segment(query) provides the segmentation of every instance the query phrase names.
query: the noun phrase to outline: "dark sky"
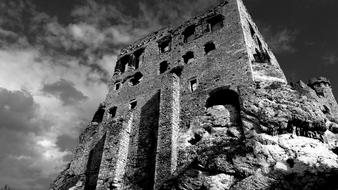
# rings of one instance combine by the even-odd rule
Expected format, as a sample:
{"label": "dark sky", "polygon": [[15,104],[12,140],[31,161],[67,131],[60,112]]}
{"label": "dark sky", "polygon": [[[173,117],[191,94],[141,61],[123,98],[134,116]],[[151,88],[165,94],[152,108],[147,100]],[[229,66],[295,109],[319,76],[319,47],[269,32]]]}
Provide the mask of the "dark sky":
{"label": "dark sky", "polygon": [[[217,4],[220,0],[0,0],[0,169],[0,186],[7,184],[19,190],[47,190],[50,183],[70,159],[72,148],[76,145],[79,133],[84,128],[107,93],[106,84],[112,74],[118,52],[120,48],[145,35],[169,24],[175,24],[196,15]],[[305,80],[315,76],[326,76],[332,81],[334,93],[338,94],[338,77],[335,73],[338,69],[338,51],[336,47],[338,43],[338,1],[332,0],[244,0],[247,6],[264,37],[275,53],[289,81]]]}

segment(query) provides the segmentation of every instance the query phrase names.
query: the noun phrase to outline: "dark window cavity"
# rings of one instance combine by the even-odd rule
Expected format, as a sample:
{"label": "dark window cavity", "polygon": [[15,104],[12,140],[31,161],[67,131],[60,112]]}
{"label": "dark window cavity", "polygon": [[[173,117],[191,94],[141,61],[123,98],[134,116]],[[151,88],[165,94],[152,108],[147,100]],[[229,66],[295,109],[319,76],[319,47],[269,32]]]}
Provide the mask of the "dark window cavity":
{"label": "dark window cavity", "polygon": [[131,78],[129,83],[131,86],[135,86],[135,85],[139,84],[143,77],[143,74],[139,72],[138,72],[134,74],[132,78]]}
{"label": "dark window cavity", "polygon": [[114,87],[116,91],[120,89],[121,87],[121,82],[116,82],[115,85],[115,87]]}
{"label": "dark window cavity", "polygon": [[210,93],[210,95],[208,99],[207,98],[206,107],[208,108],[217,105],[229,105],[229,104],[234,106],[237,108],[239,108],[239,98],[238,94],[234,91],[227,89],[217,89]]}
{"label": "dark window cavity", "polygon": [[120,72],[123,73],[128,70],[128,69],[130,62],[132,59],[131,55],[126,55],[120,59],[119,68]]}
{"label": "dark window cavity", "polygon": [[191,51],[188,52],[184,55],[182,56],[184,60],[184,63],[187,63],[185,64],[190,63],[194,60],[194,53]]}
{"label": "dark window cavity", "polygon": [[180,77],[182,73],[183,69],[183,66],[181,65],[179,66],[177,66],[172,69],[171,69],[170,73],[173,73],[174,74],[178,77]]}
{"label": "dark window cavity", "polygon": [[141,48],[134,52],[134,58],[133,63],[134,69],[138,69],[139,68],[139,64],[140,66],[143,62],[143,58],[144,58],[143,54],[144,52],[144,48]]}
{"label": "dark window cavity", "polygon": [[117,108],[118,107],[113,106],[115,107],[111,107],[109,110],[109,114],[111,118],[114,118],[116,116]]}
{"label": "dark window cavity", "polygon": [[249,26],[251,35],[253,38],[255,35],[255,31],[253,27],[249,21],[248,22]]}
{"label": "dark window cavity", "polygon": [[228,125],[239,125],[241,124],[240,115],[240,103],[238,94],[235,91],[227,89],[226,87],[222,87],[224,88],[219,88],[214,90],[210,93],[206,103],[206,107],[209,108],[216,106],[221,106],[228,110],[229,116],[229,121]]}
{"label": "dark window cavity", "polygon": [[324,104],[322,112],[325,114],[330,114],[330,109],[325,105]]}
{"label": "dark window cavity", "polygon": [[184,43],[190,42],[191,41],[195,39],[195,30],[196,26],[194,25],[190,25],[192,26],[187,27],[183,33],[184,37]]}
{"label": "dark window cavity", "polygon": [[137,101],[136,100],[132,100],[131,102],[130,100],[129,107],[130,109],[134,109],[137,105]]}
{"label": "dark window cavity", "polygon": [[105,106],[101,104],[98,109],[95,113],[93,118],[92,121],[93,122],[97,123],[101,123],[102,122],[105,111]]}
{"label": "dark window cavity", "polygon": [[170,37],[166,37],[162,39],[158,42],[158,45],[161,53],[169,52],[171,49],[171,39]]}
{"label": "dark window cavity", "polygon": [[222,28],[223,27],[223,23],[224,17],[221,15],[217,15],[215,16],[214,16],[210,18],[207,20],[209,27],[209,31],[213,32],[218,30]]}
{"label": "dark window cavity", "polygon": [[213,42],[209,42],[205,44],[204,47],[205,53],[206,55],[211,51],[215,50],[216,48],[214,43]]}
{"label": "dark window cavity", "polygon": [[195,78],[191,79],[189,83],[190,84],[189,88],[190,86],[190,91],[192,92],[196,91],[198,85],[197,80],[198,79]]}
{"label": "dark window cavity", "polygon": [[168,67],[168,62],[166,61],[164,61],[160,63],[160,71],[159,69],[160,73],[161,74],[167,71]]}
{"label": "dark window cavity", "polygon": [[256,48],[255,49],[255,54],[253,55],[255,60],[255,62],[260,63],[270,63],[271,58],[270,57],[267,51],[266,49],[265,51],[265,49],[261,51]]}

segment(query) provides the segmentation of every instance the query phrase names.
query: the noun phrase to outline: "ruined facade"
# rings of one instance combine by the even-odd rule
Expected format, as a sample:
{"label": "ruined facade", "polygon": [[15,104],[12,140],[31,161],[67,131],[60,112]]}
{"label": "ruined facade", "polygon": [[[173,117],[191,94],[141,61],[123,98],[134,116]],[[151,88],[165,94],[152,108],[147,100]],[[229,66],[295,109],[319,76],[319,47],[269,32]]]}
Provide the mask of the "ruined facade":
{"label": "ruined facade", "polygon": [[[329,81],[324,78],[313,79],[307,84],[301,82],[289,85],[276,59],[252,20],[241,0],[228,0],[202,15],[191,19],[180,25],[162,29],[151,34],[121,50],[113,76],[109,83],[109,92],[104,102],[100,105],[91,122],[81,135],[79,144],[74,153],[73,160],[51,185],[52,190],[79,189],[83,190],[124,189],[220,189],[241,188],[239,181],[245,179],[241,174],[230,177],[229,171],[217,173],[233,183],[219,188],[206,185],[189,188],[179,188],[179,180],[185,172],[195,166],[199,156],[204,155],[207,145],[202,143],[215,138],[229,144],[217,146],[230,148],[238,147],[240,143],[250,142],[257,138],[257,134],[278,135],[291,134],[324,141],[326,130],[337,132],[338,106],[333,96]],[[287,101],[307,105],[291,111],[290,105],[283,103],[283,98]],[[193,169],[209,174],[212,170],[205,172],[208,168],[201,163]],[[267,99],[271,101],[278,100],[277,105],[265,104]],[[334,141],[331,148],[336,146]],[[197,168],[203,166],[204,170]],[[211,181],[217,179],[210,177]]]}

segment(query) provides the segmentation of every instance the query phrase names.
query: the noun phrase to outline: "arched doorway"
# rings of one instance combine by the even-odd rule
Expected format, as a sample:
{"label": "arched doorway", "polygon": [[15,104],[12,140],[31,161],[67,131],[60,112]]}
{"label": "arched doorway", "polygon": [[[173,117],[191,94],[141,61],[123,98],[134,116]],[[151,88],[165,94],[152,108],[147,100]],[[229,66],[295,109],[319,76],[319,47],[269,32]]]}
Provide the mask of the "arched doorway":
{"label": "arched doorway", "polygon": [[209,97],[206,102],[206,108],[209,110],[213,109],[223,114],[227,121],[227,125],[230,126],[239,125],[240,123],[240,108],[239,97],[237,93],[235,91],[227,89],[224,89],[220,88],[222,89],[217,89],[213,91],[209,94]]}

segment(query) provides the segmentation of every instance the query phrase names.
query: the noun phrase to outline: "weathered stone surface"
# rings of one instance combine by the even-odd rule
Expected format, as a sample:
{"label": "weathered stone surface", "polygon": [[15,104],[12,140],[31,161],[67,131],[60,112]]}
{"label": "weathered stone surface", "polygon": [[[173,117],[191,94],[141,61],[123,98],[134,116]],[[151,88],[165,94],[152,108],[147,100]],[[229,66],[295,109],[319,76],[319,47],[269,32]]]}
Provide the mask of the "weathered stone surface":
{"label": "weathered stone surface", "polygon": [[[224,108],[220,106],[209,108],[204,116],[200,116],[193,120],[191,128],[197,128],[202,131],[198,143],[180,146],[182,158],[179,162],[180,170],[173,178],[163,185],[163,189],[176,189],[180,190],[193,189],[299,189],[316,189],[320,188],[337,189],[334,179],[338,177],[338,157],[334,150],[337,146],[337,136],[332,132],[336,123],[326,122],[328,118],[320,109],[320,104],[313,98],[308,98],[285,84],[276,89],[271,89],[269,85],[265,89],[246,88],[241,90],[242,104],[241,116],[247,120],[247,126],[254,126],[240,137],[229,136],[227,130],[219,130],[219,118],[223,118],[228,112],[222,113]],[[206,185],[209,178],[217,179],[224,178],[224,180],[214,180],[210,185]],[[209,129],[205,130],[206,122]]]}
{"label": "weathered stone surface", "polygon": [[180,25],[165,28],[151,34],[121,50],[115,69],[115,73],[108,85],[109,91],[105,101],[100,105],[91,122],[81,135],[71,163],[67,167],[56,179],[51,186],[50,190],[128,190],[200,190],[297,189],[338,189],[337,177],[338,163],[338,105],[333,95],[330,82],[322,77],[313,79],[307,84],[300,82],[289,85],[276,59],[252,20],[241,0],[225,1],[215,8]]}

